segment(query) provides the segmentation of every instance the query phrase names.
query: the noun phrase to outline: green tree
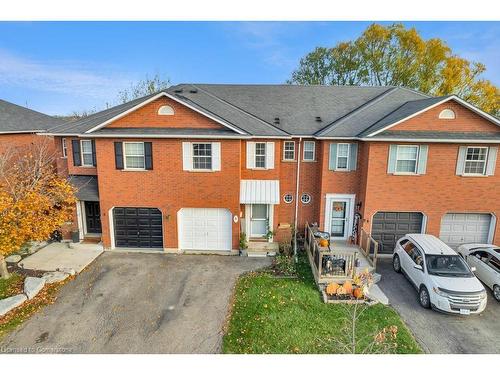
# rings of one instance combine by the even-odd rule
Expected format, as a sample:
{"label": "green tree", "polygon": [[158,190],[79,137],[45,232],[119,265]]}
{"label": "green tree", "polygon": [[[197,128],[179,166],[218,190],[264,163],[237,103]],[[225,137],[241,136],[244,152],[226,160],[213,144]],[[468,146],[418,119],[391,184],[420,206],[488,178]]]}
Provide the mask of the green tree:
{"label": "green tree", "polygon": [[294,71],[288,83],[305,84],[403,86],[436,96],[455,94],[484,110],[495,115],[500,115],[500,90],[491,81],[481,78],[486,69],[483,64],[465,59],[455,55],[447,44],[439,38],[424,40],[415,28],[406,29],[402,24],[394,24],[386,27],[378,24],[371,24],[357,40],[339,43],[332,48],[318,47],[301,59],[298,68]]}

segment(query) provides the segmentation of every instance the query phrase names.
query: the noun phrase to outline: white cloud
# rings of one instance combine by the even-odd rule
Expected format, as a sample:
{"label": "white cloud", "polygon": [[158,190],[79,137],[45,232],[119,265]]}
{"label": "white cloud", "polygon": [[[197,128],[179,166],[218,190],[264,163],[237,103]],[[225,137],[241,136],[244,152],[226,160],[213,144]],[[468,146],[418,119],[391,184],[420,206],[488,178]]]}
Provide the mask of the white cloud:
{"label": "white cloud", "polygon": [[90,63],[67,61],[37,61],[22,57],[5,50],[0,50],[0,84],[62,94],[67,94],[78,97],[84,97],[102,100],[108,100],[115,97],[118,90],[128,86],[131,80],[121,73],[117,73],[109,68],[97,67]]}

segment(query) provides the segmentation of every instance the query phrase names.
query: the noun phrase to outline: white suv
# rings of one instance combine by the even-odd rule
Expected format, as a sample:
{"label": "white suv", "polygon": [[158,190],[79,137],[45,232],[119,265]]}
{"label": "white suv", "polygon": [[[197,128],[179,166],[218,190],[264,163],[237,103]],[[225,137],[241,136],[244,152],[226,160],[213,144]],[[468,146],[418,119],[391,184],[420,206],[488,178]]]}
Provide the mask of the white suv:
{"label": "white suv", "polygon": [[395,248],[393,258],[393,267],[396,272],[403,272],[419,292],[419,303],[425,308],[431,308],[445,312],[465,315],[481,313],[485,309],[487,302],[487,294],[482,284],[474,275],[469,267],[461,257],[443,242],[434,236],[425,234],[408,234],[398,241]]}

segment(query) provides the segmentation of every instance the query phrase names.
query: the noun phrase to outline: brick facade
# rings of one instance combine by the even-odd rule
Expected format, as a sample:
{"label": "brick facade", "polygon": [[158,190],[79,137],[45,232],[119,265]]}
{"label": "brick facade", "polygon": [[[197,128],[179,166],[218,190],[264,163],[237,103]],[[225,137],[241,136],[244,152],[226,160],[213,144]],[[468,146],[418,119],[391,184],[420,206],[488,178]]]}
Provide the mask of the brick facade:
{"label": "brick facade", "polygon": [[[96,138],[97,168],[73,167],[71,138],[67,138],[68,152],[67,164],[68,174],[98,175],[103,241],[106,248],[111,245],[109,211],[114,207],[158,207],[163,215],[164,248],[178,248],[177,214],[182,207],[203,208],[226,208],[235,216],[245,215],[244,205],[239,204],[240,179],[267,179],[280,181],[280,203],[274,207],[274,229],[278,231],[274,239],[279,242],[289,236],[290,229],[279,230],[280,224],[294,224],[297,158],[301,158],[300,168],[298,230],[307,222],[318,222],[322,229],[325,225],[326,194],[355,194],[363,218],[361,226],[369,232],[373,215],[378,211],[419,211],[426,215],[428,233],[439,235],[441,217],[448,212],[488,212],[500,217],[500,203],[498,187],[500,183],[500,157],[497,163],[495,177],[462,177],[455,174],[459,144],[429,142],[427,174],[415,176],[396,176],[387,173],[389,142],[358,142],[357,168],[354,172],[329,171],[329,144],[337,140],[316,140],[316,160],[312,162],[303,161],[303,141],[308,139],[302,139],[300,155],[297,155],[299,138],[294,138],[296,157],[294,161],[283,161],[283,139],[260,139],[252,141],[275,142],[275,167],[269,170],[250,170],[246,168],[246,140],[215,140],[221,143],[221,172],[196,172],[182,171],[182,143],[186,139],[149,139],[153,145],[153,171],[127,171],[115,169],[114,142],[124,139]],[[160,127],[221,128],[220,124],[168,98],[160,98],[114,122],[108,127]],[[392,128],[391,130],[410,130],[498,132],[500,128],[457,103],[445,103]],[[438,113],[445,108],[452,108],[457,115],[456,120],[438,120]],[[232,246],[237,249],[240,233],[240,223],[232,223]],[[157,116],[160,105],[171,105],[176,113],[172,116]],[[308,205],[300,202],[301,193],[310,193],[312,200]],[[494,242],[500,245],[500,229],[498,224],[495,230]],[[294,198],[293,203],[284,203],[283,196],[289,192]]]}

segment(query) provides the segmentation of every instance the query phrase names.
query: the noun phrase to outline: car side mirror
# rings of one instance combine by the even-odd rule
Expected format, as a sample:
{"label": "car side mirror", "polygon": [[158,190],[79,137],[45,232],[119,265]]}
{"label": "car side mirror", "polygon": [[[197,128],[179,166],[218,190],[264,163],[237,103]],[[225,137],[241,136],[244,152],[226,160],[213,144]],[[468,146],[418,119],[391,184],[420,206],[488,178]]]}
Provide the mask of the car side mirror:
{"label": "car side mirror", "polygon": [[476,271],[476,267],[471,267],[471,271],[474,272]]}
{"label": "car side mirror", "polygon": [[417,264],[413,266],[415,267],[414,268],[418,270],[423,271],[423,267],[421,265]]}

